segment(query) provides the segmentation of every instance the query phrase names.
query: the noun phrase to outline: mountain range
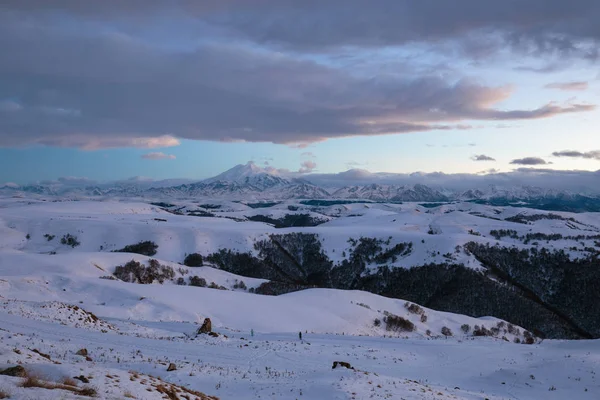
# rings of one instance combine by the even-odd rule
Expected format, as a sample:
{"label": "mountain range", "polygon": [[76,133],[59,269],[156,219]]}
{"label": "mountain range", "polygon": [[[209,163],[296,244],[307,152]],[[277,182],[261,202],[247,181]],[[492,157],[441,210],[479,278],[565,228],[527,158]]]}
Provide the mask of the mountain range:
{"label": "mountain range", "polygon": [[[339,185],[313,183],[307,178],[283,174],[273,169],[264,169],[251,162],[244,165],[240,164],[214,177],[197,182],[180,180],[151,181],[140,179],[101,184],[91,181],[72,179],[27,185],[8,184],[0,187],[0,194],[13,196],[26,195],[58,196],[71,198],[100,197],[132,197],[193,198],[206,197],[239,200],[329,199],[339,199],[364,200],[380,202],[431,202],[476,201],[500,205],[509,205],[514,202],[526,206],[530,203],[537,208],[562,209],[566,211],[600,211],[600,195],[522,185],[511,185],[507,186],[491,185],[464,190],[423,184],[363,183],[368,176],[362,175],[361,184]],[[372,174],[374,182],[376,176]]]}

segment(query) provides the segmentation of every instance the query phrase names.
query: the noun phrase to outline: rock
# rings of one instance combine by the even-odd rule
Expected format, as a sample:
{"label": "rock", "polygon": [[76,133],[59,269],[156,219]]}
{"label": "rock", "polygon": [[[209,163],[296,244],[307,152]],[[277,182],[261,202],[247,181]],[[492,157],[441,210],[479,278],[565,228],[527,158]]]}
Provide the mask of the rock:
{"label": "rock", "polygon": [[51,360],[51,357],[47,354],[41,352],[37,349],[34,349],[31,351],[49,360]]}
{"label": "rock", "polygon": [[351,363],[340,361],[334,361],[333,364],[332,369],[334,369],[338,367],[338,366],[354,370],[354,368],[349,364]]}
{"label": "rock", "polygon": [[19,365],[17,366],[12,367],[2,370],[0,370],[0,375],[3,375],[15,377],[24,377],[26,376],[26,372],[25,368]]}
{"label": "rock", "polygon": [[91,362],[94,360],[90,357],[88,356],[85,357],[86,361]]}
{"label": "rock", "polygon": [[78,355],[86,357],[88,356],[88,352],[86,348],[83,348],[79,350],[76,353],[76,355]]}
{"label": "rock", "polygon": [[209,332],[208,335],[212,337],[219,337],[219,334],[215,332]]}
{"label": "rock", "polygon": [[167,369],[167,373],[168,372],[177,370],[176,365],[174,363],[170,363]]}
{"label": "rock", "polygon": [[200,334],[207,334],[211,332],[212,332],[212,324],[210,318],[205,318],[205,319],[201,327],[199,328],[197,333]]}
{"label": "rock", "polygon": [[89,383],[89,379],[82,375],[78,376],[72,378],[80,381],[83,383]]}

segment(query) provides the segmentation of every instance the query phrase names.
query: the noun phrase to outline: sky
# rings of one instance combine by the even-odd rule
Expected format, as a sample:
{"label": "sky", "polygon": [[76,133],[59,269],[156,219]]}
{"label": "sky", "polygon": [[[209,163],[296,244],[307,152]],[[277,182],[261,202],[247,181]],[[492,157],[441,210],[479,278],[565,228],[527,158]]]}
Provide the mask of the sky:
{"label": "sky", "polygon": [[3,0],[0,4],[0,136],[0,182],[27,183],[73,176],[101,181],[121,180],[133,177],[204,179],[250,160],[263,167],[288,170],[300,174],[330,174],[353,169],[395,173],[496,174],[531,169],[587,172],[600,170],[600,24],[600,3],[596,0],[511,0],[499,1],[457,0],[451,2],[432,0],[177,0],[108,0],[91,2],[72,0]]}

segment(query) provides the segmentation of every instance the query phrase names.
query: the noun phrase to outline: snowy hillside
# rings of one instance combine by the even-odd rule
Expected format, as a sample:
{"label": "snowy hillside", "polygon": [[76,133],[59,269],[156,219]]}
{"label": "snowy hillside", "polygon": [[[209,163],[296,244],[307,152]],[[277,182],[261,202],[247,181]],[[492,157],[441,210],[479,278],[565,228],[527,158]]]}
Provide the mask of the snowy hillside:
{"label": "snowy hillside", "polygon": [[[597,341],[571,343],[550,341],[528,345],[512,343],[526,340],[526,330],[493,318],[475,318],[439,312],[400,300],[386,298],[365,292],[324,289],[307,290],[280,296],[264,296],[233,289],[232,284],[243,279],[250,288],[261,282],[207,268],[187,268],[159,260],[163,264],[205,277],[230,290],[166,284],[133,284],[105,278],[114,271],[114,266],[132,258],[147,264],[148,257],[118,253],[76,253],[51,256],[9,251],[1,252],[0,299],[0,370],[20,365],[39,380],[22,387],[23,378],[0,375],[0,390],[14,398],[84,398],[83,393],[95,393],[98,398],[160,399],[170,390],[178,397],[236,399],[276,398],[291,399],[411,398],[416,399],[452,398],[463,399],[500,399],[509,397],[561,399],[570,394],[582,399],[593,399],[600,389],[594,370],[600,363],[589,355],[599,349]],[[205,318],[210,318],[217,337],[195,334]],[[387,329],[389,318],[400,318],[414,325],[413,329]],[[498,331],[490,337],[473,337],[476,326]],[[355,370],[331,368],[333,361],[349,362]],[[171,363],[177,369],[168,372]]]}
{"label": "snowy hillside", "polygon": [[[595,372],[600,363],[593,355],[600,350],[599,340],[565,341],[541,337],[597,337],[599,324],[592,310],[596,294],[577,279],[595,283],[600,242],[600,216],[596,213],[568,213],[466,203],[434,205],[315,200],[237,201],[216,199],[164,201],[72,201],[36,196],[27,198],[0,197],[0,392],[12,399],[128,398],[277,399],[414,399],[597,398],[600,388]],[[208,317],[213,336],[196,333]],[[334,361],[349,363],[355,369],[331,368]],[[558,266],[567,263],[571,274],[563,274]]]}

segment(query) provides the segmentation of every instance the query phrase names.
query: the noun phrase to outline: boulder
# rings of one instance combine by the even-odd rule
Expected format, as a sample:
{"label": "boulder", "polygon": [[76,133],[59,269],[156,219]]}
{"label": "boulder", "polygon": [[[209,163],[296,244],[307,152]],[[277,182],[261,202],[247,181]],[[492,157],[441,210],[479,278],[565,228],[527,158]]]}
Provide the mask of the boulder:
{"label": "boulder", "polygon": [[86,348],[83,348],[79,350],[76,353],[76,355],[78,355],[86,357],[88,356],[88,352]]}
{"label": "boulder", "polygon": [[167,372],[169,372],[177,370],[176,365],[174,363],[170,363],[167,369]]}
{"label": "boulder", "polygon": [[15,377],[24,377],[26,376],[26,372],[25,368],[19,365],[17,366],[12,367],[2,370],[0,370],[0,375],[3,375]]}
{"label": "boulder", "polygon": [[212,324],[210,318],[205,318],[205,319],[201,327],[199,328],[197,333],[200,334],[207,334],[211,332],[212,332]]}

